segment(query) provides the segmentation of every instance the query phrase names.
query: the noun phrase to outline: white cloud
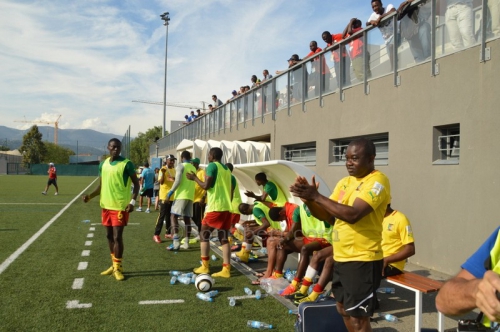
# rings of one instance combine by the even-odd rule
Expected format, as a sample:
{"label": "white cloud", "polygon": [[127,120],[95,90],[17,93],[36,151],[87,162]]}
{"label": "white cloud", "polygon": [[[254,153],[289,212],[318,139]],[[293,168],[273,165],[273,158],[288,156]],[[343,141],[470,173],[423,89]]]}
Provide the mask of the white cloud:
{"label": "white cloud", "polygon": [[[332,1],[277,0],[271,1],[202,0],[123,1],[25,1],[5,0],[0,3],[0,92],[0,111],[2,115],[2,125],[16,127],[14,120],[54,119],[61,113],[60,128],[87,128],[123,135],[130,124],[133,135],[162,124],[163,106],[132,103],[135,98],[162,102],[164,87],[165,28],[158,14],[169,10],[171,19],[168,38],[168,73],[167,102],[195,103],[202,100],[209,101],[212,94],[217,94],[223,100],[229,99],[231,90],[250,83],[250,75],[255,74],[260,77],[263,69],[275,70],[286,68],[288,59],[293,52],[303,56],[308,53],[309,41],[314,39],[323,46],[320,35],[325,30],[341,32],[351,17],[356,16],[365,21],[371,11],[370,4],[360,0],[346,2]],[[167,130],[170,120],[181,120],[190,109],[167,107]]]}

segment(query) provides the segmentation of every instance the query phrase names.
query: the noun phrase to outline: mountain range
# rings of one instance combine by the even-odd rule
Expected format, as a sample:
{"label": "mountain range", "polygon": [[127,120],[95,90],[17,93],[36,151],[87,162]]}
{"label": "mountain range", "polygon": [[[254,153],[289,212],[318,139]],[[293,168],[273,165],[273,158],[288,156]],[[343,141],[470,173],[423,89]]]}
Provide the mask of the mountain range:
{"label": "mountain range", "polygon": [[[123,138],[123,134],[102,133],[91,129],[58,129],[58,145],[68,148],[81,155],[82,154],[101,155],[107,152],[106,147],[109,140],[116,137],[121,140]],[[23,136],[27,133],[29,129],[23,130],[0,126],[0,145],[7,146],[10,150],[18,149],[22,144]],[[53,142],[54,136],[54,128],[49,126],[38,126],[39,132],[43,135],[42,140],[45,142]]]}

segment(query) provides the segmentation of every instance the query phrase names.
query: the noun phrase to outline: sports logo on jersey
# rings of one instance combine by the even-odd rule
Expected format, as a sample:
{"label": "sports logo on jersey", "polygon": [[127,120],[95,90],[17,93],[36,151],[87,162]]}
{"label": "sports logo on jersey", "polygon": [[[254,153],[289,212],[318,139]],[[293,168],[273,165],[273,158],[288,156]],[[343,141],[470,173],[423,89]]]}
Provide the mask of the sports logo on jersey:
{"label": "sports logo on jersey", "polygon": [[387,227],[388,232],[389,231],[392,231],[393,229],[394,224],[389,223]]}
{"label": "sports logo on jersey", "polygon": [[384,186],[378,182],[375,182],[371,190],[372,193],[377,197],[384,188]]}
{"label": "sports logo on jersey", "polygon": [[408,237],[413,237],[412,229],[410,225],[407,225],[406,227],[406,231],[408,235]]}

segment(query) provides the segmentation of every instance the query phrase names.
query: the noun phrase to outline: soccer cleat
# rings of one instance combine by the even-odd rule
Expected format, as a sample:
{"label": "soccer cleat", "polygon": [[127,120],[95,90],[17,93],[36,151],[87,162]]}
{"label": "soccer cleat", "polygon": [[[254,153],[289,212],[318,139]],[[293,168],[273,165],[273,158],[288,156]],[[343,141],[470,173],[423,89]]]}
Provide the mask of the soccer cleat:
{"label": "soccer cleat", "polygon": [[285,296],[290,295],[296,292],[297,292],[297,287],[291,284],[285,288],[280,294],[281,296]]}
{"label": "soccer cleat", "polygon": [[156,243],[160,243],[162,242],[160,237],[159,235],[155,235],[154,234],[153,239]]}
{"label": "soccer cleat", "polygon": [[145,213],[150,213],[150,209],[146,209]]}
{"label": "soccer cleat", "polygon": [[226,266],[223,266],[222,270],[219,272],[213,274],[210,276],[215,277],[230,278],[230,267]]}
{"label": "soccer cleat", "polygon": [[235,255],[241,262],[248,263],[250,254],[250,252],[245,250],[243,250],[241,251],[236,253]]}
{"label": "soccer cleat", "polygon": [[142,212],[142,208],[140,207],[139,207],[135,210],[138,212]]}
{"label": "soccer cleat", "polygon": [[312,292],[309,296],[304,296],[304,297],[300,299],[296,299],[294,300],[294,304],[299,305],[300,303],[309,302],[315,302],[321,294],[321,293]]}
{"label": "soccer cleat", "polygon": [[241,250],[241,244],[236,244],[232,246],[231,247],[231,251],[237,251]]}
{"label": "soccer cleat", "polygon": [[47,195],[46,194],[45,190],[44,192],[42,192],[43,195]]}
{"label": "soccer cleat", "polygon": [[100,275],[104,275],[102,276],[108,275],[112,275],[114,270],[113,266],[110,267],[106,270],[101,272]]}
{"label": "soccer cleat", "polygon": [[180,244],[180,248],[183,249],[189,249],[189,241],[185,241],[181,246]]}
{"label": "soccer cleat", "polygon": [[295,302],[296,301],[300,300],[308,296],[305,294],[299,291],[296,292],[289,295],[287,295],[284,297]]}
{"label": "soccer cleat", "polygon": [[209,265],[209,261],[207,261],[201,260],[202,264],[200,267],[193,269],[193,272],[197,274],[209,274],[210,272]]}
{"label": "soccer cleat", "polygon": [[121,281],[125,279],[124,274],[123,276],[122,269],[120,268],[118,268],[113,270],[113,275],[117,281]]}
{"label": "soccer cleat", "polygon": [[57,196],[58,194],[58,192],[55,192],[57,193],[53,194]]}
{"label": "soccer cleat", "polygon": [[165,250],[172,251],[178,251],[179,249],[179,247],[175,248],[174,245],[175,244],[171,244],[165,248],[167,249]]}

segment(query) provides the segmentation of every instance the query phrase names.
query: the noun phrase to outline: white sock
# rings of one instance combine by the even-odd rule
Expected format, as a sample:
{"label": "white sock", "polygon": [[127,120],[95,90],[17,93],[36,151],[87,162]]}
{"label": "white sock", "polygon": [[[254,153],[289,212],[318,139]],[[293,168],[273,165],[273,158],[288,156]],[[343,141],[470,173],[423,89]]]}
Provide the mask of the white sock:
{"label": "white sock", "polygon": [[305,276],[306,277],[310,279],[311,280],[313,280],[316,275],[317,275],[318,271],[313,268],[309,265],[306,271]]}
{"label": "white sock", "polygon": [[250,247],[251,248],[247,242],[243,242],[242,245],[242,249],[245,249],[246,251],[250,251]]}

